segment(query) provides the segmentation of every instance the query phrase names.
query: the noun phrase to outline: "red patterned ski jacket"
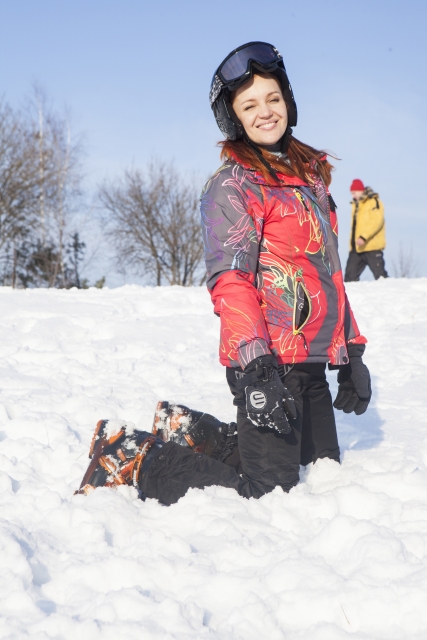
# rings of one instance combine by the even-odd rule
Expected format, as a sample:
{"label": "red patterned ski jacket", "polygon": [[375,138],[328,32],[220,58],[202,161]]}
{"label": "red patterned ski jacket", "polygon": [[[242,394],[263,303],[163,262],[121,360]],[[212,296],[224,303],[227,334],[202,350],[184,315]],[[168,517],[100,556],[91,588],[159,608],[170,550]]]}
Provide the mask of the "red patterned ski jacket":
{"label": "red patterned ski jacket", "polygon": [[280,363],[327,362],[337,365],[348,363],[347,342],[365,343],[366,339],[360,335],[345,292],[338,250],[336,212],[330,206],[326,188],[320,179],[310,186],[299,178],[280,175],[283,186],[269,186],[259,173],[231,161],[223,165],[209,180],[201,197],[201,212],[208,285],[216,313],[221,319],[220,362],[226,366],[245,366],[256,357],[273,352]]}

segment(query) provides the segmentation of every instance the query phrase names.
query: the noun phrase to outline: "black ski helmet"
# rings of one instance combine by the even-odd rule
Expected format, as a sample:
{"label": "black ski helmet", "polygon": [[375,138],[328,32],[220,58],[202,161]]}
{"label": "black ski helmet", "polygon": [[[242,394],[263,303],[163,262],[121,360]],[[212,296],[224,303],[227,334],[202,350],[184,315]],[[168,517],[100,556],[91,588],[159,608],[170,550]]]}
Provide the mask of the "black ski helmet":
{"label": "black ski helmet", "polygon": [[227,140],[233,141],[244,137],[244,128],[231,106],[230,94],[248,81],[255,71],[272,74],[278,79],[288,109],[288,128],[297,125],[297,108],[292,90],[281,55],[273,45],[264,42],[254,41],[241,46],[234,50],[224,59],[215,72],[211,84],[209,97],[212,110],[219,128]]}

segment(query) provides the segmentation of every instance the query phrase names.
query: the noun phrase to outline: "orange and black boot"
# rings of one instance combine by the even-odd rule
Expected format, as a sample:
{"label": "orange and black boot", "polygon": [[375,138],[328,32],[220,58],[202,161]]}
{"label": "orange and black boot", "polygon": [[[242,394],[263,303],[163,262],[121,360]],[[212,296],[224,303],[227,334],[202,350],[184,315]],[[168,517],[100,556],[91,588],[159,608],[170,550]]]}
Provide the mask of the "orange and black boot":
{"label": "orange and black boot", "polygon": [[79,489],[74,493],[87,494],[97,487],[116,487],[122,485],[134,486],[140,493],[138,482],[141,473],[147,471],[153,459],[160,449],[164,446],[164,442],[150,433],[129,428],[124,421],[121,428],[109,429],[108,420],[100,420],[97,424],[92,439],[89,455],[91,461],[85,473]]}
{"label": "orange and black boot", "polygon": [[189,447],[196,452],[205,454],[222,462],[237,446],[237,432],[235,423],[223,423],[211,415],[190,409],[186,406],[170,403],[166,401],[159,401],[156,408],[152,429],[152,433],[165,442],[173,441],[182,446]]}

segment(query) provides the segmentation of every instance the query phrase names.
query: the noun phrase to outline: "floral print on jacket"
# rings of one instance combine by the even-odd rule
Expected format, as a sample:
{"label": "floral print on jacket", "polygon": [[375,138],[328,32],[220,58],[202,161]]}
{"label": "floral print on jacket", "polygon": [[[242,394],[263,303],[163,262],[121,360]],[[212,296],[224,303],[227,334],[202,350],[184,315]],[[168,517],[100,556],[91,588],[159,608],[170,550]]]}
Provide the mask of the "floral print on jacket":
{"label": "floral print on jacket", "polygon": [[318,180],[311,185],[295,177],[280,175],[282,186],[269,186],[260,174],[235,162],[227,162],[213,175],[205,187],[201,200],[201,213],[208,286],[216,313],[221,319],[220,360],[224,366],[245,366],[256,357],[274,352],[280,364],[308,362],[328,362],[334,365],[345,364],[348,360],[346,344],[350,342],[366,343],[366,339],[360,335],[345,292],[338,250],[336,213],[329,205],[328,193],[322,181]]}

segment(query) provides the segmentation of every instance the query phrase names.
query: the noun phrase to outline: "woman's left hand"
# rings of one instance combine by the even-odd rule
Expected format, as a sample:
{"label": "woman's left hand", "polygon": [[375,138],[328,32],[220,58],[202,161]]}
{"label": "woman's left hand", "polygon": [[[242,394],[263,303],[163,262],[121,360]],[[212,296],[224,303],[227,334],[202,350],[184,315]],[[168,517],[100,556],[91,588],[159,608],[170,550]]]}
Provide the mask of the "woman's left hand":
{"label": "woman's left hand", "polygon": [[354,411],[356,415],[360,415],[365,412],[369,404],[372,395],[370,374],[368,368],[363,362],[361,356],[365,349],[365,345],[349,345],[348,349],[350,362],[340,368],[337,379],[339,384],[338,393],[333,405],[337,410],[342,410],[346,413],[350,413]]}

